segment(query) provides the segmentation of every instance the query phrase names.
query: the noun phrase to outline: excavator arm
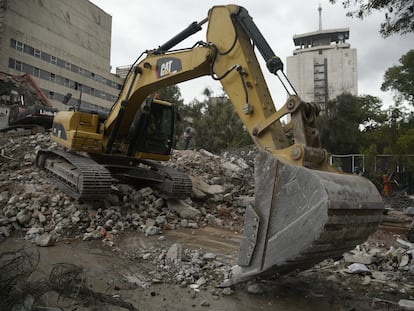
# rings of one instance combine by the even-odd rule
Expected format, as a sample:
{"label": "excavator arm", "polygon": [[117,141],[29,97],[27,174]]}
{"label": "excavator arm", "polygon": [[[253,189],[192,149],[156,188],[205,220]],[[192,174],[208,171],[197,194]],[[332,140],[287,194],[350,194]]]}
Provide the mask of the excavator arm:
{"label": "excavator arm", "polygon": [[[138,139],[146,139],[135,134],[131,136],[131,128],[139,129],[141,120],[151,109],[151,93],[163,87],[208,75],[221,83],[235,109],[260,151],[255,164],[255,205],[246,208],[244,236],[241,242],[238,263],[242,268],[241,272],[223,285],[231,285],[259,275],[284,273],[298,269],[305,269],[326,258],[339,256],[367,239],[376,229],[382,218],[383,203],[377,189],[365,178],[338,172],[328,164],[327,151],[322,148],[315,122],[320,109],[314,104],[302,102],[283,73],[283,64],[270,47],[245,9],[236,5],[214,6],[204,21],[193,23],[183,31],[159,47],[146,52],[146,57],[135,63],[125,81],[123,89],[108,118],[101,125],[95,116],[79,113],[58,114],[54,123],[62,130],[55,140],[67,146],[73,147],[116,160],[115,156],[132,157],[152,156],[148,154],[136,154],[131,146]],[[279,78],[289,95],[285,104],[277,112],[255,53],[255,48],[262,55],[268,70]],[[208,24],[206,41],[197,43],[194,47],[175,51],[171,49],[202,28],[204,23]],[[65,128],[71,125],[75,129],[69,140]],[[283,126],[280,119],[287,115],[290,121]],[[45,159],[39,158],[40,166],[45,165]],[[85,147],[86,139],[91,142]]]}
{"label": "excavator arm", "polygon": [[[221,83],[236,111],[257,145],[262,149],[277,153],[288,161],[302,165],[307,162],[313,166],[328,169],[326,152],[320,149],[320,144],[315,122],[316,117],[319,112],[317,105],[302,102],[283,73],[283,64],[271,49],[245,8],[233,5],[213,7],[209,12],[208,18],[199,23],[195,22],[182,32],[158,48],[147,52],[147,56],[131,69],[120,95],[105,123],[104,150],[110,154],[116,141],[126,141],[130,127],[136,113],[141,105],[150,94],[160,88],[208,75]],[[255,52],[255,47],[259,50],[269,71],[279,77],[290,96],[284,106],[277,112]],[[206,42],[200,42],[193,48],[170,52],[170,49],[200,29],[202,24],[207,22],[208,26]],[[280,119],[289,113],[292,118],[289,124],[282,126]],[[291,131],[295,138],[296,144],[292,146],[286,133]]]}

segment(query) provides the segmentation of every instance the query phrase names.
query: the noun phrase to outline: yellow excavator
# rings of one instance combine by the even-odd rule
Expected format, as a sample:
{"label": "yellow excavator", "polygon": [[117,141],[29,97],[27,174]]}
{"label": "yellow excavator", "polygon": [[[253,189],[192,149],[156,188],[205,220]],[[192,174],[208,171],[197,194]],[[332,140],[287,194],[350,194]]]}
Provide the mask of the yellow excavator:
{"label": "yellow excavator", "polygon": [[[245,8],[235,5],[213,6],[204,20],[192,24],[161,46],[144,52],[133,65],[116,102],[107,117],[81,110],[60,112],[54,118],[52,138],[69,151],[40,150],[35,163],[52,176],[75,198],[84,200],[102,198],[109,193],[112,178],[145,183],[156,187],[168,197],[181,198],[191,194],[191,179],[184,174],[161,165],[160,161],[168,160],[172,149],[176,111],[172,104],[150,96],[160,88],[208,75],[221,83],[231,102],[260,151],[255,162],[255,205],[246,209],[244,227],[237,264],[241,267],[241,272],[228,281],[227,286],[258,276],[279,274],[308,268],[324,259],[337,257],[364,241],[374,232],[382,219],[383,205],[381,196],[369,180],[359,176],[341,173],[329,165],[327,151],[322,148],[316,125],[319,106],[301,101],[283,72],[283,65],[264,38]],[[262,55],[268,70],[279,78],[289,95],[281,109],[276,110],[255,53],[255,48]],[[200,30],[208,23],[206,42],[197,42],[192,48],[172,50],[176,45]],[[284,125],[280,119],[288,115],[290,121]]]}

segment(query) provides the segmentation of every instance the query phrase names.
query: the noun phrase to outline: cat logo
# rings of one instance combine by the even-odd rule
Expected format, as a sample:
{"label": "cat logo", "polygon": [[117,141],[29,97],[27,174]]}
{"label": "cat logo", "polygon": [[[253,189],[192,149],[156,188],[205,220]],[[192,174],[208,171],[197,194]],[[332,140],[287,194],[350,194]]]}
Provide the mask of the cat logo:
{"label": "cat logo", "polygon": [[157,78],[161,78],[178,72],[182,70],[182,65],[180,59],[175,58],[171,57],[165,57],[167,58],[162,58],[157,61],[156,66],[156,70]]}

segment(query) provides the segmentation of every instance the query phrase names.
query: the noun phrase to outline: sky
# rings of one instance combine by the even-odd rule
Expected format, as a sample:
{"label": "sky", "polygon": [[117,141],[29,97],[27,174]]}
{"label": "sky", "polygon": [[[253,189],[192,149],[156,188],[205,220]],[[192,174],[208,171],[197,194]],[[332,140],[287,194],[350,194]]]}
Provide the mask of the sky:
{"label": "sky", "polygon": [[[351,48],[357,48],[358,74],[358,95],[370,95],[379,97],[386,108],[393,103],[391,92],[382,92],[380,88],[385,71],[390,67],[398,64],[400,57],[414,47],[414,34],[404,35],[393,35],[385,39],[379,34],[380,24],[384,19],[384,12],[376,12],[362,20],[345,16],[347,12],[342,6],[340,1],[333,5],[327,0],[293,0],[287,1],[263,0],[238,0],[238,2],[201,0],[155,0],[151,1],[111,0],[89,0],[93,3],[112,16],[112,33],[111,64],[113,71],[118,67],[132,64],[144,50],[153,49],[164,43],[189,25],[192,21],[200,21],[206,17],[209,9],[213,6],[233,3],[245,7],[248,11],[277,56],[286,64],[286,58],[292,55],[294,49],[293,38],[294,34],[301,34],[318,30],[319,24],[318,6],[322,6],[322,29],[349,28]],[[193,99],[203,100],[203,89],[210,88],[217,97],[222,93],[220,83],[208,77],[205,77],[182,83],[178,85],[185,103],[190,103]],[[264,67],[265,78],[277,109],[286,101],[286,93],[275,76],[269,75]],[[206,24],[203,30],[182,42],[177,48],[190,47],[199,40],[205,40]]]}

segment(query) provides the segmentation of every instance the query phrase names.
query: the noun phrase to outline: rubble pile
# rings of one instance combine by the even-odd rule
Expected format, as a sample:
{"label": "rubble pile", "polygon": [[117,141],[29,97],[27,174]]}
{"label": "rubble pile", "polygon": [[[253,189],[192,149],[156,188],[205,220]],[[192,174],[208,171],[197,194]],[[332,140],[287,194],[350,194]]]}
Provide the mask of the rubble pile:
{"label": "rubble pile", "polygon": [[149,188],[136,189],[129,185],[113,183],[111,194],[102,202],[78,202],[69,197],[48,181],[46,175],[33,166],[37,150],[41,148],[56,148],[47,135],[37,134],[38,135],[7,140],[2,146],[0,189],[0,235],[7,236],[12,232],[19,229],[26,231],[26,238],[33,238],[46,232],[55,234],[59,237],[71,236],[85,239],[102,238],[109,240],[114,234],[127,229],[138,230],[148,235],[158,234],[167,229],[188,228],[196,228],[210,224],[223,226],[231,228],[243,222],[244,207],[253,202],[254,189],[252,172],[254,168],[241,158],[216,156],[206,151],[199,152],[189,151],[175,151],[171,165],[187,172],[193,178],[194,190],[193,197],[183,201],[164,200],[156,191]]}
{"label": "rubble pile", "polygon": [[[137,189],[129,185],[113,183],[109,197],[101,202],[79,202],[68,196],[47,179],[45,173],[40,171],[33,165],[39,148],[58,148],[45,133],[32,136],[21,137],[2,141],[0,162],[1,166],[0,189],[0,238],[5,238],[16,232],[23,233],[24,238],[40,246],[50,246],[63,239],[101,240],[107,245],[116,248],[116,235],[128,230],[141,232],[148,236],[160,235],[166,230],[185,228],[194,229],[209,225],[240,230],[244,220],[244,211],[246,206],[254,201],[254,188],[253,165],[254,151],[246,153],[248,161],[234,154],[227,153],[220,157],[203,150],[197,152],[189,150],[183,151],[174,151],[172,159],[168,164],[188,173],[193,180],[194,188],[193,196],[185,200],[164,200],[157,191],[150,188]],[[173,280],[181,284],[192,284],[202,277],[201,270],[208,270],[220,277],[216,281],[223,278],[222,263],[214,260],[206,260],[203,253],[199,251],[182,250],[183,258],[169,259],[168,250],[157,248],[149,255],[146,249],[144,259],[156,259],[155,265],[162,268],[159,276],[154,276],[154,279]],[[177,269],[173,269],[178,261],[183,262]]]}
{"label": "rubble pile", "polygon": [[[129,185],[114,182],[107,198],[100,202],[79,202],[66,195],[47,179],[46,175],[33,166],[39,148],[58,148],[45,133],[0,141],[0,240],[14,234],[22,234],[24,238],[40,246],[50,246],[64,239],[101,240],[115,251],[122,252],[117,246],[117,237],[126,232],[139,232],[147,236],[158,236],[160,240],[167,230],[184,229],[195,229],[206,226],[221,227],[241,232],[244,219],[244,210],[250,204],[254,204],[254,180],[253,167],[256,152],[254,148],[216,155],[204,150],[175,150],[171,161],[165,164],[185,172],[191,176],[194,188],[192,197],[185,200],[164,200],[156,190],[149,188],[137,189]],[[303,273],[326,274],[335,282],[392,293],[402,293],[410,297],[414,296],[414,245],[402,237],[396,242],[386,243],[370,241],[359,246],[336,261],[328,260]],[[126,276],[127,281],[145,287],[158,282],[174,283],[195,289],[218,285],[228,277],[232,269],[231,265],[216,254],[188,248],[179,243],[164,245],[121,254],[139,262],[145,262],[157,267],[141,278],[134,275]],[[232,294],[227,288],[225,293],[221,291],[213,295]]]}
{"label": "rubble pile", "polygon": [[386,208],[400,210],[406,211],[408,213],[406,214],[410,214],[414,215],[414,197],[412,196],[408,196],[404,193],[406,192],[397,191],[388,196],[389,197],[384,197],[384,203],[386,204]]}

